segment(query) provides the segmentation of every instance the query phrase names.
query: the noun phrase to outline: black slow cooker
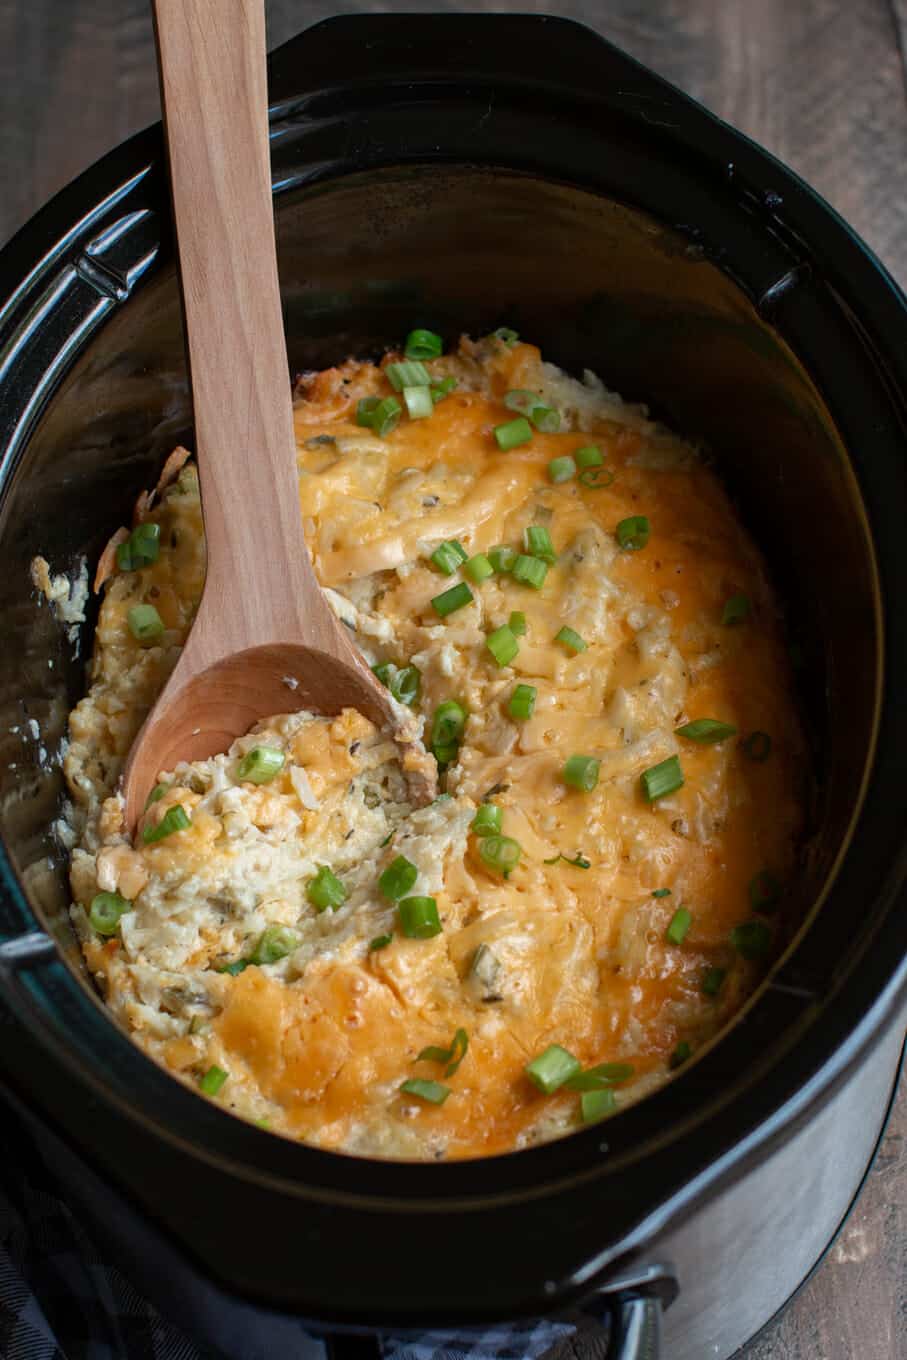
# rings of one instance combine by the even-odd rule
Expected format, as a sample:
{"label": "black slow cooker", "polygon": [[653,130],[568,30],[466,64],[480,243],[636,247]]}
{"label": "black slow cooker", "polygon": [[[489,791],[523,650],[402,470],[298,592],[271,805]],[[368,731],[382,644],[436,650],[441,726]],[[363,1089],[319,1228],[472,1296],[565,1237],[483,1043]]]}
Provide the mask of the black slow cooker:
{"label": "black slow cooker", "polygon": [[273,184],[290,362],[300,370],[379,351],[417,323],[453,336],[510,324],[570,371],[594,368],[613,387],[707,444],[777,579],[809,727],[816,781],[795,923],[772,975],[729,1031],[655,1095],[604,1124],[547,1146],[463,1164],[403,1165],[339,1156],[275,1138],[200,1099],[143,1056],[106,1013],[87,979],[67,920],[66,853],[51,828],[64,796],[59,760],[68,709],[82,692],[95,605],[81,630],[62,625],[29,584],[35,553],[69,574],[90,562],[191,422],[160,127],[149,129],[95,165],[26,226],[0,256],[0,587],[6,632],[1,655],[0,1067],[9,1101],[116,1257],[164,1311],[223,1355],[292,1354],[275,1341],[291,1316],[345,1329],[460,1326],[580,1308],[613,1313],[612,1355],[652,1355],[661,1307],[671,1360],[729,1357],[806,1276],[846,1211],[877,1141],[901,1044],[907,965],[904,762],[907,757],[907,620],[903,545],[907,520],[907,306],[896,285],[840,219],[781,164],[592,33],[566,21],[529,16],[386,16],[331,19],[278,50],[271,59]]}

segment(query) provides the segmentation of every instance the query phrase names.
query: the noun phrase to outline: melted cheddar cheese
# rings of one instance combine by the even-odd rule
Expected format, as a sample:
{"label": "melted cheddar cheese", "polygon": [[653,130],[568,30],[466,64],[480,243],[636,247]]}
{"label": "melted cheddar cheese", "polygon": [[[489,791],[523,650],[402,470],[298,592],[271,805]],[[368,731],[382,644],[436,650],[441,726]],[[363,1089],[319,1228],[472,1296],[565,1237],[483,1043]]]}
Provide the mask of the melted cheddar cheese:
{"label": "melted cheddar cheese", "polygon": [[[754,918],[751,885],[764,872],[782,884],[792,876],[801,818],[803,751],[774,601],[760,560],[715,476],[694,449],[619,400],[590,373],[579,383],[543,362],[536,348],[489,338],[429,364],[433,378],[454,377],[458,386],[423,420],[404,420],[384,439],[355,422],[359,400],[391,393],[383,368],[356,361],[302,380],[295,409],[301,515],[318,577],[369,662],[416,666],[421,684],[413,710],[427,743],[437,705],[455,698],[469,716],[435,804],[413,808],[393,740],[349,710],[333,720],[295,712],[271,717],[224,755],[162,773],[163,793],[144,816],[150,828],[179,804],[190,826],[151,844],[126,838],[116,781],[133,736],[177,659],[204,585],[204,543],[197,482],[191,463],[142,515],[161,525],[160,556],[151,566],[114,574],[105,586],[87,695],[71,714],[67,765],[78,844],[72,857],[73,914],[89,965],[114,1012],[151,1056],[193,1085],[214,1065],[228,1074],[216,1100],[273,1131],[341,1151],[409,1159],[496,1154],[571,1131],[580,1119],[579,1095],[568,1087],[546,1096],[526,1077],[525,1065],[555,1043],[587,1066],[620,1062],[633,1070],[614,1090],[617,1109],[666,1080],[679,1043],[695,1051],[727,1023],[762,976],[768,959],[735,947],[735,928]],[[519,548],[529,525],[547,528],[557,557],[539,591],[502,572],[471,586],[472,602],[442,619],[431,600],[464,576],[441,576],[430,557],[441,542],[458,539],[470,556],[501,543]],[[419,871],[412,893],[435,898],[442,929],[430,938],[407,938],[378,878],[398,855]],[[492,431],[514,415],[502,401],[510,389],[531,389],[560,412],[561,429],[502,453]],[[484,860],[471,822],[484,799],[501,808],[503,833],[520,844],[520,861],[506,879]],[[609,476],[551,484],[548,462],[595,443]],[[485,640],[519,609],[528,624],[511,664],[498,666]],[[684,786],[649,804],[641,774],[672,755],[680,758]],[[240,776],[242,756],[263,744],[283,753],[283,769],[259,786]],[[114,936],[98,935],[89,922],[90,904],[100,891],[129,899]],[[131,636],[126,615],[137,602],[156,606],[165,632],[148,647]],[[708,746],[683,738],[676,729],[704,716],[732,724],[737,735]],[[343,882],[346,899],[335,909],[318,910],[308,894],[321,865]],[[564,762],[577,753],[600,761],[597,786],[585,793],[564,782]],[[648,517],[651,537],[641,551],[621,550],[615,527],[635,514]],[[421,1051],[447,1047],[461,1029],[469,1046],[455,1073]],[[518,682],[538,691],[532,717],[515,721],[508,703]],[[436,1105],[400,1088],[414,1078],[443,1083],[450,1093]],[[734,627],[721,623],[724,602],[742,592],[750,599],[750,617]],[[259,942],[277,927],[291,946],[269,963]],[[746,738],[755,731],[771,736],[768,759],[753,760]],[[665,934],[680,906],[692,915],[681,944]],[[575,653],[555,639],[564,625],[581,635],[586,649]],[[777,935],[778,917],[757,915]]]}

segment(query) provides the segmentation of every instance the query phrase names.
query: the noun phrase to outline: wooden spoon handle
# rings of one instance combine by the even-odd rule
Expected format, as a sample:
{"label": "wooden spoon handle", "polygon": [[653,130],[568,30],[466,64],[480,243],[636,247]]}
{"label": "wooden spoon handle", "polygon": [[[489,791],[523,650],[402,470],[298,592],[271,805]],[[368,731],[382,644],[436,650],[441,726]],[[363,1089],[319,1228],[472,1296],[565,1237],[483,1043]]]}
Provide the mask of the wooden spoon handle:
{"label": "wooden spoon handle", "polygon": [[208,559],[201,634],[210,634],[223,654],[283,636],[296,620],[307,621],[306,632],[322,633],[331,651],[326,605],[310,565],[301,525],[289,375],[277,273],[269,159],[264,0],[153,0],[194,404],[196,440]]}

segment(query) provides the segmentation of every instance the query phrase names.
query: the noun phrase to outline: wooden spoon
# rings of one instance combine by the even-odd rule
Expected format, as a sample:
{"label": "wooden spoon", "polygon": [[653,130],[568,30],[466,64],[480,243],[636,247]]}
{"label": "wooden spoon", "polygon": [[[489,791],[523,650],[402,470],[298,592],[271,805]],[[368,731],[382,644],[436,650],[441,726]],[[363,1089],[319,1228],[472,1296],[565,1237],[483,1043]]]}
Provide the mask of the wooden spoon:
{"label": "wooden spoon", "polygon": [[[222,751],[263,717],[304,708],[330,715],[350,706],[410,744],[415,731],[402,731],[398,709],[355,650],[331,610],[314,575],[302,531],[291,396],[279,290],[271,194],[263,0],[154,0],[161,83],[193,395],[197,454],[207,547],[207,575],[198,613],[176,667],[133,744],[123,773],[127,826],[133,831],[160,772]],[[404,763],[420,776],[419,800],[432,796],[430,762],[405,748]]]}

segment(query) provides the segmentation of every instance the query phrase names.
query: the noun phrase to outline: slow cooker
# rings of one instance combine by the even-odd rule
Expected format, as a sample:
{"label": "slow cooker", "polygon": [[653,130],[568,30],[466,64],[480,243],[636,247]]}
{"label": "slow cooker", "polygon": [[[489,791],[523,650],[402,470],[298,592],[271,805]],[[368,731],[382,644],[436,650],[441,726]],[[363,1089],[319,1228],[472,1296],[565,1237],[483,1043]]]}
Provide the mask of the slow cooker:
{"label": "slow cooker", "polygon": [[611,1356],[664,1354],[676,1360],[729,1357],[786,1299],[813,1267],[849,1206],[878,1140],[901,1048],[907,977],[907,847],[902,769],[907,752],[907,620],[903,545],[907,512],[907,306],[893,280],[829,207],[770,156],[592,33],[558,18],[450,15],[333,18],[279,49],[271,59],[273,187],[290,362],[298,371],[380,351],[417,323],[453,335],[511,325],[574,373],[586,367],[708,447],[772,568],[785,609],[815,772],[796,919],[774,971],[728,1032],[646,1101],[562,1141],[490,1159],[427,1166],[360,1160],[290,1143],[231,1117],[154,1066],[110,1019],[88,981],[67,919],[66,852],[52,828],[64,794],[59,758],[68,710],[82,692],[96,601],[81,629],[61,624],[29,584],[34,554],[72,575],[91,563],[170,447],[192,436],[161,130],[153,126],[99,162],[37,215],[0,254],[0,586],[6,632],[1,657],[0,1064],[6,1095],[88,1222],[161,1309],[222,1356],[286,1354],[295,1318],[336,1332],[466,1325],[581,1310],[611,1317]]}

